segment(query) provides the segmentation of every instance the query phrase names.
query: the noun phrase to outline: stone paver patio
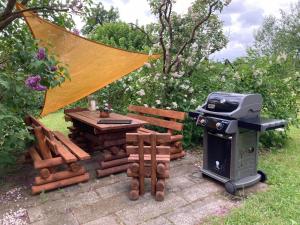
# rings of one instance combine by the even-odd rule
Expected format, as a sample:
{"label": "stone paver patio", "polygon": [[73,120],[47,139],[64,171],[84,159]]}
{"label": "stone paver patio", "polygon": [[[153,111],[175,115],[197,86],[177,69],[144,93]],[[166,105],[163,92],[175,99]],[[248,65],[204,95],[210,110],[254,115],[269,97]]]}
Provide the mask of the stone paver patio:
{"label": "stone paver patio", "polygon": [[34,177],[27,171],[32,171],[30,167],[22,169],[23,173],[15,182],[14,186],[5,186],[0,188],[0,199],[2,203],[0,206],[0,224],[9,224],[8,221],[15,221],[15,224],[54,225],[66,224],[67,225],[133,225],[137,224],[162,225],[187,225],[200,224],[211,216],[224,216],[234,207],[238,207],[242,202],[243,198],[254,192],[266,190],[267,185],[260,183],[250,188],[240,191],[238,196],[234,197],[227,194],[224,189],[223,185],[208,179],[203,179],[199,171],[200,161],[201,156],[194,154],[188,154],[184,159],[171,162],[170,178],[167,181],[166,199],[162,202],[156,202],[150,193],[150,183],[146,181],[147,193],[136,201],[129,201],[128,196],[130,179],[124,173],[96,180],[94,172],[97,165],[93,160],[87,163],[88,168],[92,176],[89,182],[61,189],[35,196],[30,195],[29,185],[27,176]]}

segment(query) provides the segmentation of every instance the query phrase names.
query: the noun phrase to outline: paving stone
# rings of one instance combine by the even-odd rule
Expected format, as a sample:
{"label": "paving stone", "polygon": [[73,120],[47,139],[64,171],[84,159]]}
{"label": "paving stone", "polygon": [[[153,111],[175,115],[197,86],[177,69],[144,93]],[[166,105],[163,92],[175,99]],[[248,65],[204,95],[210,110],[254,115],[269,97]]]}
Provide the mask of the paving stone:
{"label": "paving stone", "polygon": [[39,220],[43,219],[50,215],[54,215],[63,214],[67,213],[68,211],[65,198],[61,200],[52,201],[48,201],[41,205],[27,209],[30,222],[35,222]]}
{"label": "paving stone", "polygon": [[71,213],[67,213],[69,214],[62,214],[54,215],[43,220],[32,223],[30,224],[33,225],[79,225],[79,224],[75,218]]}
{"label": "paving stone", "polygon": [[195,183],[191,181],[191,180],[184,176],[179,176],[181,177],[177,177],[171,178],[166,180],[166,190],[167,192],[172,191],[180,191],[186,188],[188,188],[194,185],[195,185]]}
{"label": "paving stone", "polygon": [[101,200],[101,196],[100,198],[94,191],[88,191],[90,192],[79,193],[76,197],[70,198],[66,205],[67,205],[67,208],[77,208],[84,207],[86,205],[92,204],[97,202],[97,201]]}
{"label": "paving stone", "polygon": [[183,190],[182,194],[183,198],[189,202],[192,202],[199,199],[202,199],[208,196],[222,191],[223,189],[224,188],[220,185],[216,184],[217,183],[207,181],[200,184],[197,184],[188,188]]}
{"label": "paving stone", "polygon": [[170,221],[165,218],[161,216],[156,218],[148,220],[147,221],[140,224],[141,225],[173,225]]}
{"label": "paving stone", "polygon": [[172,177],[172,178],[186,175],[198,170],[199,169],[192,165],[183,165],[179,167],[170,168],[170,177]]}
{"label": "paving stone", "polygon": [[103,217],[118,211],[122,209],[127,209],[132,207],[137,202],[132,201],[131,202],[126,194],[123,194],[109,198],[101,200],[93,204],[87,205],[85,207],[72,209],[72,211],[79,222],[81,224],[83,224],[97,219],[101,217]]}
{"label": "paving stone", "polygon": [[229,210],[235,206],[237,206],[237,203],[232,202],[227,200],[227,199],[220,197],[214,196],[208,198],[204,200],[199,200],[195,202],[190,205],[191,209],[190,213],[197,219],[199,224],[200,224],[201,221],[209,216],[222,216],[228,213]]}
{"label": "paving stone", "polygon": [[118,223],[118,219],[114,215],[110,215],[108,216],[102,217],[93,221],[91,221],[87,223],[83,224],[86,225],[120,225],[120,223]]}
{"label": "paving stone", "polygon": [[168,215],[164,215],[166,218],[174,224],[177,225],[190,225],[197,224],[198,220],[193,214],[192,207],[189,205],[179,208],[172,212],[167,214]]}
{"label": "paving stone", "polygon": [[124,182],[120,182],[107,186],[96,189],[96,191],[100,197],[101,196],[103,199],[108,198],[125,192],[129,193],[130,189],[130,179],[128,179],[128,180]]}
{"label": "paving stone", "polygon": [[27,212],[30,222],[35,222],[41,220],[45,218],[44,216],[46,215],[43,214],[43,210],[42,208],[37,206],[38,207],[34,207],[27,209]]}
{"label": "paving stone", "polygon": [[179,207],[184,205],[188,203],[182,198],[173,193],[172,193],[165,195],[165,200],[162,202],[157,202],[154,198],[150,199],[147,201],[142,203],[136,204],[132,207],[128,207],[116,213],[120,218],[126,225],[133,225],[144,222],[148,220],[156,217],[162,214],[167,213],[171,211],[176,207]]}

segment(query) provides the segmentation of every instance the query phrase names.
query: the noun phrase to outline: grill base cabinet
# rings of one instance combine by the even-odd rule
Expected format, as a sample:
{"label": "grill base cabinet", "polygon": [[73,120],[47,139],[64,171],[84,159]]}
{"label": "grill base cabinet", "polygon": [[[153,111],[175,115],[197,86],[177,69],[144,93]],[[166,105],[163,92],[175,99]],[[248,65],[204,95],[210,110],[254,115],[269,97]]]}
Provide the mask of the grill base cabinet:
{"label": "grill base cabinet", "polygon": [[203,155],[203,167],[201,171],[203,175],[210,177],[225,184],[225,189],[230,193],[234,195],[237,189],[250,186],[260,181],[266,181],[266,175],[261,171],[257,171],[258,157],[259,132],[284,127],[287,121],[282,120],[273,120],[260,118],[260,113],[262,105],[262,97],[258,94],[244,94],[216,92],[209,95],[204,105],[198,107],[195,112],[190,112],[189,116],[195,120],[196,124],[204,128],[203,143],[204,150]]}
{"label": "grill base cabinet", "polygon": [[262,175],[257,172],[258,136],[258,132],[243,130],[232,135],[227,135],[216,133],[212,133],[205,130],[204,137],[203,167],[200,172],[207,176],[226,184],[225,187],[229,193],[234,194],[237,189],[247,187],[261,181]]}

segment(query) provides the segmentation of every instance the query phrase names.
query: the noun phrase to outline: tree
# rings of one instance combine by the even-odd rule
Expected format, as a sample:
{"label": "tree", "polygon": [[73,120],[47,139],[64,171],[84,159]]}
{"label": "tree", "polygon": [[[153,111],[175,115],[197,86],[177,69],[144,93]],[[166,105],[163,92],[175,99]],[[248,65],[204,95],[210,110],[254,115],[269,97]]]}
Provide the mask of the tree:
{"label": "tree", "polygon": [[[204,1],[198,0],[193,3],[186,15],[181,16],[173,12],[173,4],[176,2],[172,0],[150,0],[150,5],[153,13],[158,16],[159,20],[158,30],[159,36],[159,43],[162,50],[163,66],[162,71],[164,74],[168,74],[179,71],[180,66],[184,57],[190,53],[191,47],[195,48],[193,52],[197,52],[198,61],[207,56],[215,51],[220,50],[226,43],[226,39],[221,30],[222,25],[215,13],[222,10],[224,6],[228,5],[230,1],[223,2],[218,0],[214,0]],[[190,59],[190,64],[195,61],[191,58]]]}
{"label": "tree", "polygon": [[[34,40],[25,22],[17,19],[20,15],[14,8],[11,0],[6,3],[0,0],[1,9],[6,9],[1,11],[1,20],[2,24],[0,36],[0,169],[1,173],[8,165],[13,165],[18,156],[26,150],[26,145],[30,144],[31,138],[23,121],[26,114],[38,115],[39,111],[43,104],[44,98],[44,94],[43,90],[59,85],[66,78],[67,72],[63,64],[58,61],[55,56],[50,54],[45,48],[38,48],[38,41]],[[57,24],[71,29],[74,25],[71,15],[64,11],[53,11],[55,3],[59,5],[60,1],[41,0],[39,1],[26,1],[26,6],[31,10],[37,9],[41,16]],[[40,10],[44,6],[51,2],[51,9]],[[4,24],[3,18],[7,18]]]}
{"label": "tree", "polygon": [[255,43],[253,48],[258,54],[263,55],[279,54],[283,52],[288,53],[294,52],[299,54],[300,52],[300,16],[300,0],[296,4],[291,6],[289,11],[281,11],[281,17],[278,19],[272,16],[266,17],[263,22],[262,26],[258,29],[255,35]]}
{"label": "tree", "polygon": [[98,25],[90,34],[89,36],[91,39],[99,41],[105,44],[124,49],[128,50],[137,51],[149,50],[152,45],[151,41],[147,37],[148,34],[143,31],[144,28],[142,27],[138,29],[136,27],[123,22],[118,22],[116,23],[106,23],[102,25]]}
{"label": "tree", "polygon": [[[23,0],[19,2],[28,8],[24,10],[16,10],[15,6],[18,1],[16,0],[8,0],[5,4],[5,1],[1,0],[0,3],[0,31],[4,30],[11,23],[18,18],[22,17],[22,12],[27,11],[41,12],[44,18],[46,14],[58,15],[62,15],[60,13],[65,12],[64,17],[69,13],[74,12],[76,13],[80,11],[84,5],[85,2],[89,2],[89,0],[71,0],[73,1],[68,0],[63,4],[62,1],[56,0],[51,1],[49,0],[41,0],[37,1],[29,0]],[[47,17],[50,19],[52,16]]]}
{"label": "tree", "polygon": [[105,23],[111,23],[116,22],[119,18],[119,14],[118,10],[112,7],[108,10],[106,10],[101,2],[98,2],[100,3],[94,5],[90,4],[88,7],[84,7],[84,13],[82,14],[82,18],[85,23],[85,24],[82,29],[82,33],[84,34],[88,34],[92,31],[99,25],[103,25]]}

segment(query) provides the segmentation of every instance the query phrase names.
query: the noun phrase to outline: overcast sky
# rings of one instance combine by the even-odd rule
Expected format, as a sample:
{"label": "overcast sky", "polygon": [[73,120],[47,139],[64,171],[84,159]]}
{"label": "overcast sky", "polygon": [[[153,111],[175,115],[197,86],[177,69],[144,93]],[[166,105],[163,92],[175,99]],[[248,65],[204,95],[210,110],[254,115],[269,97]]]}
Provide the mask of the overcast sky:
{"label": "overcast sky", "polygon": [[[216,59],[222,59],[226,58],[233,59],[239,56],[245,55],[246,48],[252,44],[254,31],[259,27],[263,20],[264,16],[272,15],[279,17],[280,13],[280,9],[288,10],[291,4],[296,2],[299,0],[232,0],[231,4],[222,12],[221,18],[224,22],[224,32],[229,38],[229,42],[226,49],[224,49],[213,56]],[[151,15],[149,5],[146,0],[102,0],[102,2],[106,8],[110,8],[111,5],[119,9],[120,16],[123,21],[135,23],[137,20],[139,24],[146,24],[157,20]],[[174,8],[177,13],[186,13],[193,0],[178,0]]]}

